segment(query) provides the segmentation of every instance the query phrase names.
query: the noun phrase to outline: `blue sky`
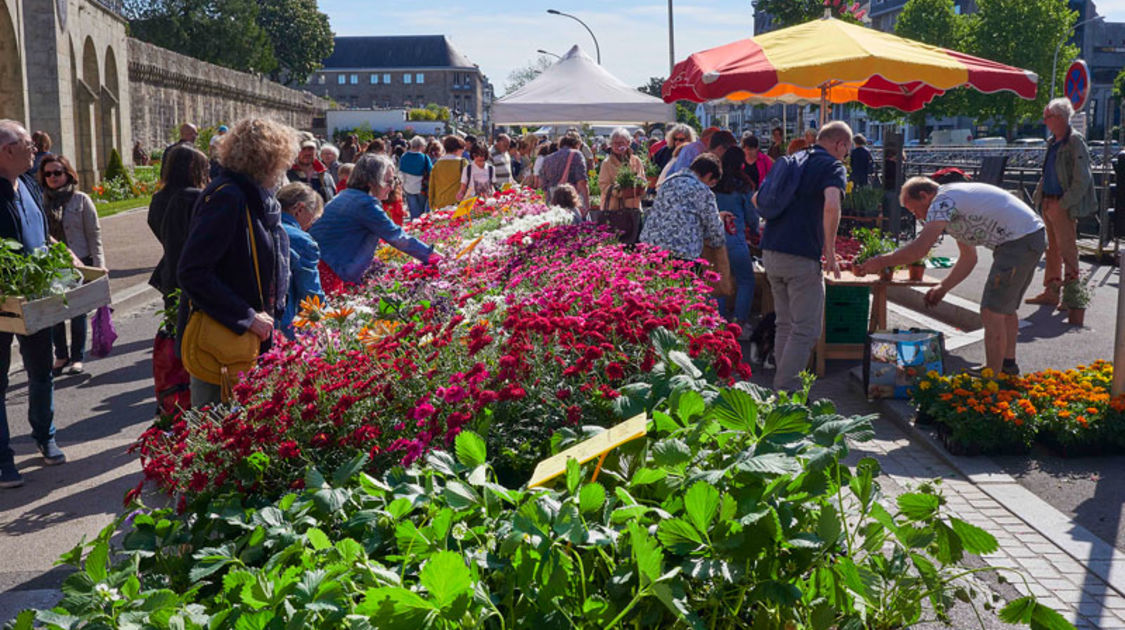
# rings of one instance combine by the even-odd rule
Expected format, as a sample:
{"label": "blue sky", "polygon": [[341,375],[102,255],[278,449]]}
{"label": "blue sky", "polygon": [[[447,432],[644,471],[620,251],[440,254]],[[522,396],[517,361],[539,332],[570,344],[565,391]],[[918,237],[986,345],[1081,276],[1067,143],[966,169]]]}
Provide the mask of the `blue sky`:
{"label": "blue sky", "polygon": [[[480,0],[473,1],[419,0],[374,3],[367,0],[319,0],[320,9],[327,14],[337,35],[383,35],[444,34],[487,75],[501,95],[509,72],[535,59],[539,48],[563,55],[576,42],[593,58],[594,46],[589,34],[574,20],[545,13],[550,7],[572,14],[586,22],[598,38],[604,67],[633,86],[647,82],[648,77],[668,75],[667,1],[661,0]],[[677,62],[689,54],[753,35],[751,0],[674,0],[675,52]],[[1125,0],[1097,0],[1098,11],[1112,21],[1125,21]]]}

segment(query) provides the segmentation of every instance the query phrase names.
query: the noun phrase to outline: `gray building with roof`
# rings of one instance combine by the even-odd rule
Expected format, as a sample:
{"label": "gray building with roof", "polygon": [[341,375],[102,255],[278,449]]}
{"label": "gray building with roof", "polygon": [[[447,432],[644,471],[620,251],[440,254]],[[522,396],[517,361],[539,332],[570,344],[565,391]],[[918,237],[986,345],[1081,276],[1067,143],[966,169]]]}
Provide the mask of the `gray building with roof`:
{"label": "gray building with roof", "polygon": [[455,48],[445,35],[425,35],[421,36],[336,36],[334,53],[323,61],[323,68],[314,73],[300,88],[334,100],[342,109],[366,109],[420,107],[433,103],[449,107],[455,117],[477,124],[484,124],[489,89],[486,78],[477,66]]}

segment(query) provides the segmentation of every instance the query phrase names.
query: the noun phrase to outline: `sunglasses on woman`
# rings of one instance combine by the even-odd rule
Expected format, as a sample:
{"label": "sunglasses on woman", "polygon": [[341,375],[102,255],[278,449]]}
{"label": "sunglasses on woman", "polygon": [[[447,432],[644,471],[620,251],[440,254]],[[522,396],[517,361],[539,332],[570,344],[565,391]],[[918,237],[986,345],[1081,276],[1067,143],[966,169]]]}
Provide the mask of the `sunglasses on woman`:
{"label": "sunglasses on woman", "polygon": [[64,170],[44,170],[44,176],[48,178],[53,177],[66,175]]}

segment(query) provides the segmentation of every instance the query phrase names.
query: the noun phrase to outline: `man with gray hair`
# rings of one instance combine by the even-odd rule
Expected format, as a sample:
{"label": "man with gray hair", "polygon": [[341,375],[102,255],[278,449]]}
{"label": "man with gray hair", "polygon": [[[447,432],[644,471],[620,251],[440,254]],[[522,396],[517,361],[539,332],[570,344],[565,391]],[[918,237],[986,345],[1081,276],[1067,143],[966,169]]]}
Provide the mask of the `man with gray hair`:
{"label": "man with gray hair", "polygon": [[161,157],[161,164],[166,164],[165,158],[171,149],[180,145],[185,145],[193,146],[198,136],[198,129],[196,125],[189,122],[184,122],[179,128],[179,140],[165,148]]}
{"label": "man with gray hair", "polygon": [[1048,243],[1045,256],[1044,289],[1040,295],[1027,299],[1026,303],[1055,307],[1059,304],[1061,287],[1066,283],[1076,282],[1079,276],[1076,219],[1094,214],[1098,209],[1089,153],[1084,138],[1069,125],[1074,112],[1070,100],[1064,97],[1051,100],[1044,109],[1044,122],[1052,136],[1043,164],[1043,172],[1033,198],[1033,204],[1045,222]]}
{"label": "man with gray hair", "polygon": [[[23,480],[14,463],[14,453],[10,446],[10,434],[7,417],[6,402],[13,336],[18,340],[28,378],[28,418],[34,439],[46,465],[63,464],[67,460],[55,441],[53,392],[51,327],[29,335],[14,335],[8,332],[0,332],[0,488],[13,488],[22,485]],[[24,255],[47,247],[51,241],[39,189],[33,178],[26,174],[34,161],[35,147],[27,130],[17,121],[0,119],[0,238],[18,241]]]}
{"label": "man with gray hair", "polygon": [[426,187],[433,165],[431,158],[423,152],[427,143],[421,135],[415,135],[409,142],[407,152],[400,158],[399,165],[404,194],[411,219],[416,219],[429,211]]}
{"label": "man with gray hair", "polygon": [[827,270],[839,277],[839,267],[836,259],[835,242],[840,216],[842,194],[846,187],[847,173],[842,161],[850,152],[853,134],[848,125],[841,121],[833,121],[820,128],[816,143],[800,166],[794,165],[788,168],[800,168],[800,184],[794,197],[778,217],[768,221],[761,240],[764,265],[773,295],[776,318],[775,352],[776,368],[773,386],[778,390],[795,391],[802,387],[800,374],[808,364],[811,352],[823,328],[825,290],[823,274]]}
{"label": "man with gray hair", "polygon": [[495,141],[489,152],[489,161],[494,165],[493,180],[493,184],[497,189],[504,184],[513,182],[511,170],[512,169],[509,151],[511,144],[511,138],[506,134],[502,133],[496,136]]}

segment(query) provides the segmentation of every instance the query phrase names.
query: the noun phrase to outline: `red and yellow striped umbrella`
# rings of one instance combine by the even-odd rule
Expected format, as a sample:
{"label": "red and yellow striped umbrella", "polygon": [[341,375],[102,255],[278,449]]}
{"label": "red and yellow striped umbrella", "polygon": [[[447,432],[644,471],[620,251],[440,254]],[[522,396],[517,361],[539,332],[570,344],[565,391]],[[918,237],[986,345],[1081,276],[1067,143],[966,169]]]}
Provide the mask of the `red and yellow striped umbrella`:
{"label": "red and yellow striped umbrella", "polygon": [[1038,77],[1032,72],[830,18],[823,18],[693,54],[676,65],[661,91],[665,101],[686,100],[700,102],[722,98],[738,101],[747,99],[784,101],[813,100],[837,104],[857,101],[871,107],[892,107],[909,112],[919,110],[935,97],[954,87],[969,86],[987,94],[1007,90],[1029,100],[1036,97]]}

